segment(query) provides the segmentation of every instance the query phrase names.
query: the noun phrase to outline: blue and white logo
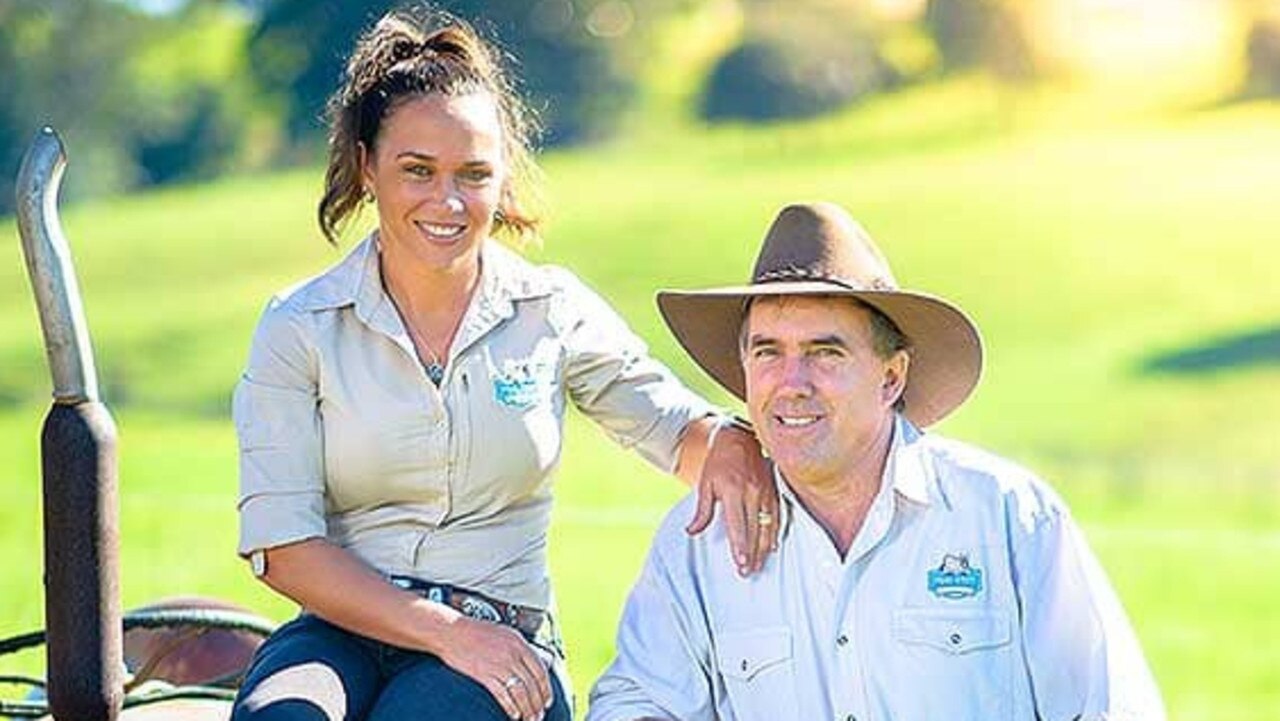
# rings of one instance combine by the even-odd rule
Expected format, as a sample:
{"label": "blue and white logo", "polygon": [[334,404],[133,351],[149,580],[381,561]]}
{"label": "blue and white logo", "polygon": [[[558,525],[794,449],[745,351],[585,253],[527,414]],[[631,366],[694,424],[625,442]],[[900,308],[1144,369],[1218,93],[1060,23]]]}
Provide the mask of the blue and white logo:
{"label": "blue and white logo", "polygon": [[974,596],[983,589],[981,569],[971,567],[967,553],[947,553],[938,568],[928,571],[928,590],[936,596],[949,599],[960,599]]}
{"label": "blue and white logo", "polygon": [[507,360],[503,362],[500,369],[491,370],[495,401],[506,407],[517,410],[527,409],[539,403],[550,394],[553,388],[555,365],[544,357],[544,353],[536,352],[528,359]]}

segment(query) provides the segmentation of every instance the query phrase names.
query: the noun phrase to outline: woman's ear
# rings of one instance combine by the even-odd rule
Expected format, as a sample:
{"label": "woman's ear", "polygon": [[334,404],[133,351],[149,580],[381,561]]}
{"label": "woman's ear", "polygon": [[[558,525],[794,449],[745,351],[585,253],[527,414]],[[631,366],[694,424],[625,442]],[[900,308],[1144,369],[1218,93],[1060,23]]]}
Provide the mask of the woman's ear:
{"label": "woman's ear", "polygon": [[373,178],[374,178],[371,153],[367,147],[363,142],[357,142],[357,158],[361,182],[366,194],[371,196],[373,192]]}

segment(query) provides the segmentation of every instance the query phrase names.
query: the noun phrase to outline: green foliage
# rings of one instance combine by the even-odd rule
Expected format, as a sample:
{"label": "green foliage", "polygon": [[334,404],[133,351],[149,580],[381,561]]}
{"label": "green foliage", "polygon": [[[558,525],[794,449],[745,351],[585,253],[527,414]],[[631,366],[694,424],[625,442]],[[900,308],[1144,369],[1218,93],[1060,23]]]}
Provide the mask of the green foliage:
{"label": "green foliage", "polygon": [[120,175],[128,176],[128,171],[116,169],[125,161],[120,151],[101,142],[106,129],[124,123],[129,94],[125,82],[103,58],[124,56],[143,31],[144,20],[105,3],[56,0],[41,2],[0,1],[0,77],[5,78],[5,90],[0,95],[0,209],[12,209],[14,179],[25,145],[40,124],[55,123],[82,148],[92,146],[102,149],[92,153],[96,167],[77,183],[82,187],[119,185]]}
{"label": "green foliage", "polygon": [[37,3],[0,0],[0,76],[6,79],[5,93],[0,93],[0,210],[12,209],[14,176],[22,153],[36,129],[47,123],[59,129],[75,149],[77,164],[86,169],[69,182],[69,197],[81,197],[167,181],[203,178],[240,165],[241,152],[254,118],[236,56],[216,53],[233,45],[243,26],[235,12],[219,6],[198,3],[179,16],[157,17],[139,14],[122,3],[105,0],[51,0]]}
{"label": "green foliage", "polygon": [[327,97],[337,87],[346,57],[360,32],[394,4],[391,0],[364,2],[272,0],[264,3],[254,31],[248,42],[249,68],[261,88],[278,99],[286,110],[286,130],[295,138],[314,139],[323,129],[323,112]]}
{"label": "green foliage", "polygon": [[981,67],[990,70],[1002,79],[1022,81],[1032,78],[1034,70],[1030,50],[1030,41],[1010,0],[928,0],[924,23],[938,47],[945,69],[952,71]]}
{"label": "green foliage", "polygon": [[[541,111],[549,144],[584,140],[605,134],[634,92],[634,80],[623,72],[610,43],[618,35],[628,33],[637,18],[632,3],[616,0],[602,3],[589,0],[441,0],[432,4],[468,20],[517,59],[516,74],[522,77],[533,107]],[[327,98],[337,87],[346,57],[360,32],[397,3],[389,0],[355,3],[342,0],[268,0],[249,46],[252,69],[264,89],[286,99],[288,130],[300,140],[313,140],[322,128],[320,121]],[[662,8],[674,1],[664,0],[656,4]]]}
{"label": "green foliage", "polygon": [[253,132],[262,119],[245,72],[245,59],[238,50],[247,31],[247,19],[214,4],[191,6],[183,15],[155,20],[162,25],[150,40],[128,56],[125,70],[132,83],[137,106],[146,109],[148,120],[135,128],[130,146],[145,184],[162,184],[178,180],[207,178],[226,171],[244,167]]}
{"label": "green foliage", "polygon": [[780,12],[755,11],[764,17],[749,17],[748,33],[739,45],[723,56],[711,70],[701,99],[700,116],[709,120],[737,119],[758,121],[816,116],[847,105],[860,98],[894,85],[898,78],[892,67],[880,56],[877,39],[853,12],[787,8]]}

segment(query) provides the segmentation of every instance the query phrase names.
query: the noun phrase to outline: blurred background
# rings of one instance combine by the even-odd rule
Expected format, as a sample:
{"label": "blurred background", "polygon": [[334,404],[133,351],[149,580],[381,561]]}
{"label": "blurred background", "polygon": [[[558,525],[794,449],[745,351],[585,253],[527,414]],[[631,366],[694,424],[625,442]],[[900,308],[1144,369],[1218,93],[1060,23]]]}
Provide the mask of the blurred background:
{"label": "blurred background", "polygon": [[[1280,176],[1280,1],[1247,0],[456,0],[436,4],[474,21],[513,56],[527,95],[542,117],[548,210],[544,245],[526,251],[538,261],[566,264],[603,293],[684,379],[724,404],[729,399],[683,358],[653,309],[654,289],[742,282],[748,275],[761,236],[779,206],[794,200],[829,199],[848,207],[879,239],[904,286],[928,289],[962,304],[983,328],[990,360],[978,394],[939,430],[1010,456],[1040,472],[1069,500],[1125,602],[1175,719],[1280,719],[1280,505],[1280,287],[1275,278]],[[394,3],[327,0],[0,0],[0,637],[42,627],[38,433],[51,388],[12,216],[14,177],[26,143],[46,123],[62,132],[71,156],[62,200],[106,399],[119,422],[125,607],[183,594],[217,595],[279,620],[294,610],[253,582],[235,554],[236,452],[228,405],[256,318],[271,293],[340,259],[314,226],[325,142],[320,113],[356,34]],[[683,489],[612,446],[585,421],[572,421],[561,471],[551,556],[579,700],[612,653],[613,624],[657,522]],[[40,657],[0,660],[38,670]],[[368,215],[347,234],[352,241],[370,227]]]}

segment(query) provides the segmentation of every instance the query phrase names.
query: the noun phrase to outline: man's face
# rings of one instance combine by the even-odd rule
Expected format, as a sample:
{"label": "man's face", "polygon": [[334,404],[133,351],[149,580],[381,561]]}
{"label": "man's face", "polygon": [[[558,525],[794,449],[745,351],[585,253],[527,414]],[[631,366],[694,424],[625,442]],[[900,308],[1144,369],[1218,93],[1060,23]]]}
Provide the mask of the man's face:
{"label": "man's face", "polygon": [[856,468],[877,467],[893,422],[893,405],[906,383],[907,355],[900,351],[886,361],[875,353],[869,312],[849,299],[794,296],[756,299],[748,312],[742,360],[746,379],[746,399],[751,419],[765,448],[789,481],[817,487],[839,483]]}

